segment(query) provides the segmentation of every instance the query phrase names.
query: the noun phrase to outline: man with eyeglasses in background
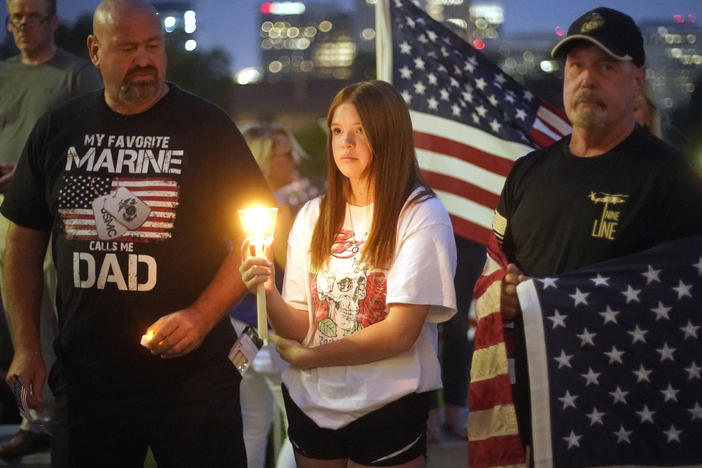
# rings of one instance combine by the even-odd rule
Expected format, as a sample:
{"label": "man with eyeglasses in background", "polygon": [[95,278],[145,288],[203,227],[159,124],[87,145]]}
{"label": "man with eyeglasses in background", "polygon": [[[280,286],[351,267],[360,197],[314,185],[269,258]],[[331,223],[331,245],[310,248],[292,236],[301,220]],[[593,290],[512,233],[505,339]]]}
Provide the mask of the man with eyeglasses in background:
{"label": "man with eyeglasses in background", "polygon": [[[56,12],[56,0],[6,0],[8,13],[5,24],[19,50],[19,54],[0,62],[0,203],[8,189],[17,163],[28,136],[39,117],[56,106],[70,99],[103,87],[98,73],[91,63],[57,47],[54,38],[59,22]],[[27,454],[48,446],[49,436],[41,431],[51,417],[52,395],[45,384],[43,394],[44,408],[40,413],[32,414],[38,420],[36,425],[24,419],[18,432],[7,442],[0,446],[0,458],[11,458]],[[53,298],[55,290],[55,275],[49,251],[44,264],[44,285],[41,316],[42,340],[42,353],[49,366],[54,360],[52,345],[56,330],[55,308]],[[5,244],[8,222],[4,216],[0,215],[0,268],[5,260]],[[3,374],[10,361],[3,358],[1,364]],[[2,333],[8,335],[7,326],[3,322]]]}

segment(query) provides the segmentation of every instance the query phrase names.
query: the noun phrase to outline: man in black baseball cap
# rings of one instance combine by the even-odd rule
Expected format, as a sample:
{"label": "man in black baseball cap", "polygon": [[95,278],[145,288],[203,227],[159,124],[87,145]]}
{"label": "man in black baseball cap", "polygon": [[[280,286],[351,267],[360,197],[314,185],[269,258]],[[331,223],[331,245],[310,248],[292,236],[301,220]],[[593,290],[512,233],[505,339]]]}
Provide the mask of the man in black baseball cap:
{"label": "man in black baseball cap", "polygon": [[[503,270],[504,276],[499,285],[499,311],[504,321],[513,322],[517,336],[515,405],[520,436],[524,445],[532,445],[530,395],[521,307],[516,291],[517,285],[530,277],[549,278],[614,258],[640,252],[665,241],[702,234],[702,185],[683,156],[676,150],[637,125],[634,118],[634,103],[645,81],[645,56],[641,32],[629,16],[608,8],[597,8],[578,18],[570,27],[567,36],[554,47],[552,55],[564,58],[564,107],[573,127],[572,133],[546,148],[539,149],[517,160],[507,178],[496,209],[493,227],[496,239],[508,262],[506,269],[489,255],[483,274],[487,276]],[[495,310],[493,293],[478,297],[475,308],[479,316]],[[540,466],[546,456],[534,433],[535,466]],[[641,463],[622,459],[613,465],[637,465]],[[561,460],[566,466],[577,465],[581,459]],[[650,317],[646,317],[647,329],[657,326]],[[581,340],[575,338],[572,344],[573,349],[581,347]],[[655,465],[665,465],[668,460],[655,460]],[[567,316],[572,310],[560,311]]]}
{"label": "man in black baseball cap", "polygon": [[632,18],[625,14],[609,8],[599,7],[586,13],[573,22],[568,31],[567,37],[562,40],[553,48],[552,53],[553,57],[564,57],[573,45],[580,40],[588,41],[598,46],[609,55],[618,60],[631,60],[636,66],[643,66],[645,62],[645,55],[642,35]]}
{"label": "man in black baseball cap", "polygon": [[588,12],[580,17],[570,26],[567,37],[558,43],[551,52],[554,57],[565,57],[564,92],[564,108],[574,127],[569,149],[577,156],[595,156],[605,153],[627,137],[634,127],[633,103],[643,86],[645,78],[643,40],[639,29],[630,17],[616,10],[601,7]]}

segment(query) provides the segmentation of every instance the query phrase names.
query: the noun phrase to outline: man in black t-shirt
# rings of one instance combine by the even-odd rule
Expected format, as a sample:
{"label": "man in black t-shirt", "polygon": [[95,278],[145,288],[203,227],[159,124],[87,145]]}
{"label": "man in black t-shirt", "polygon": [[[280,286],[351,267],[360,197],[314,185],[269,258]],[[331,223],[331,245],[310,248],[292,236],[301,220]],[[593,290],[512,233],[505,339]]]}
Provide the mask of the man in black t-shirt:
{"label": "man in black t-shirt", "polygon": [[[4,277],[16,351],[7,380],[16,378],[29,390],[28,405],[36,408],[46,372],[39,350],[38,316],[43,253],[51,239],[58,280],[56,302],[60,325],[55,345],[57,360],[48,378],[57,400],[56,415],[52,424],[52,465],[59,467],[104,466],[141,467],[148,446],[161,466],[246,466],[239,403],[239,377],[226,355],[235,338],[229,322],[221,319],[245,290],[238,273],[239,248],[228,249],[232,239],[239,237],[236,209],[252,203],[276,203],[238,130],[223,111],[165,81],[166,60],[160,22],[155,10],[143,0],[105,0],[96,9],[88,45],[92,62],[100,71],[106,89],[70,101],[41,118],[30,136],[0,211],[11,221]],[[143,347],[139,338],[150,329],[155,334]]]}
{"label": "man in black t-shirt", "polygon": [[[643,39],[637,26],[629,16],[608,8],[598,8],[581,16],[570,26],[567,36],[554,47],[552,56],[565,58],[563,97],[565,110],[573,125],[573,132],[551,146],[534,152],[516,161],[505,183],[493,221],[494,236],[509,262],[504,278],[492,284],[476,303],[478,317],[498,309],[506,322],[515,321],[518,340],[521,330],[521,311],[516,291],[517,285],[529,276],[548,277],[613,258],[641,251],[663,242],[702,233],[702,185],[680,153],[637,126],[634,119],[634,100],[641,91],[645,79]],[[515,399],[520,434],[524,443],[529,444],[530,424],[525,359],[518,346],[516,372],[518,390]],[[483,275],[488,275],[500,269],[499,263],[489,256]]]}

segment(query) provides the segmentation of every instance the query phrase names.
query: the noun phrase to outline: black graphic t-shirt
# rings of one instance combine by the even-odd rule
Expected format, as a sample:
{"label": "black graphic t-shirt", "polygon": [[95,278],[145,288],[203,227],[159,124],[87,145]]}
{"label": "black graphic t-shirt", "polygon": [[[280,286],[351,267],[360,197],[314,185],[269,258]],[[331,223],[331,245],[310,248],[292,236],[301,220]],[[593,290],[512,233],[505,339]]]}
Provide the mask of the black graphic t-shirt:
{"label": "black graphic t-shirt", "polygon": [[51,232],[54,260],[58,273],[57,300],[60,328],[56,344],[58,373],[75,382],[126,390],[174,383],[191,370],[212,365],[228,365],[226,354],[235,336],[227,320],[216,325],[197,350],[179,359],[162,360],[140,346],[140,336],[161,316],[190,306],[212,280],[227,253],[230,239],[239,238],[239,223],[236,210],[254,203],[270,204],[275,202],[239,131],[223,111],[169,83],[170,90],[155,106],[138,115],[115,114],[105,103],[102,91],[72,101],[39,120],[23,152],[10,190],[0,211],[17,225]]}
{"label": "black graphic t-shirt", "polygon": [[681,155],[670,146],[637,127],[627,139],[604,155],[587,158],[574,156],[569,150],[570,136],[547,148],[533,152],[516,162],[504,186],[495,217],[494,230],[509,260],[515,262],[527,275],[541,277],[550,276],[608,259],[640,251],[662,242],[702,233],[702,184]]}

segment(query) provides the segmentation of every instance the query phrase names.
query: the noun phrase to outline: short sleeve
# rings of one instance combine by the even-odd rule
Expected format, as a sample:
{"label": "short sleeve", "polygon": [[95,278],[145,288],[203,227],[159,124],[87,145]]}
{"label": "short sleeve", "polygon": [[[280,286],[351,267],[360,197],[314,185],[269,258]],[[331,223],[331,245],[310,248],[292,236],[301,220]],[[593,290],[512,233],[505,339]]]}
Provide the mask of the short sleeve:
{"label": "short sleeve", "polygon": [[526,163],[531,160],[537,157],[538,150],[527,155],[517,159],[514,163],[503,185],[496,209],[493,215],[492,226],[492,230],[500,247],[506,253],[509,258],[514,258],[514,248],[510,222],[515,204],[515,193],[518,189]]}
{"label": "short sleeve", "polygon": [[440,201],[434,197],[406,208],[398,224],[398,245],[395,259],[387,275],[387,304],[396,303],[431,305],[427,321],[440,322],[447,320],[456,312],[456,302],[454,284],[454,277],[456,265],[456,249],[454,236],[449,217]]}

